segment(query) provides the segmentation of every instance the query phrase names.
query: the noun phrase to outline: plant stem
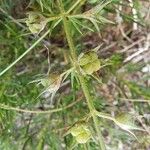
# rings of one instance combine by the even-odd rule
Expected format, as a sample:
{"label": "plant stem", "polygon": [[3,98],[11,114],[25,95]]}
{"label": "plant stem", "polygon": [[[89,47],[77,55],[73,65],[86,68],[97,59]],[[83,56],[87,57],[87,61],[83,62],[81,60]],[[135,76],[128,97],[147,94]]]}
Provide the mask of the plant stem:
{"label": "plant stem", "polygon": [[93,103],[92,98],[89,91],[88,86],[84,77],[80,72],[80,69],[77,62],[77,58],[76,49],[74,45],[73,39],[70,31],[69,22],[68,20],[61,2],[60,3],[60,10],[62,14],[64,14],[62,19],[63,21],[64,28],[66,35],[66,36],[70,50],[71,50],[71,54],[74,64],[74,68],[75,66],[79,74],[78,75],[82,89],[84,93],[90,113],[92,113],[93,120],[97,134],[98,134],[98,139],[101,150],[105,150],[106,149],[105,146],[101,132],[100,127],[99,129],[98,124],[97,115],[96,117],[94,113],[93,113],[95,110],[94,104]]}
{"label": "plant stem", "polygon": [[74,62],[78,61],[77,60],[76,50],[73,43],[73,39],[71,38],[70,37],[70,36],[69,27],[70,29],[67,18],[64,16],[63,15],[63,20],[64,28],[66,35],[66,36],[70,50],[71,50],[71,55]]}
{"label": "plant stem", "polygon": [[98,127],[99,125],[98,121],[97,116],[93,115],[93,121],[95,125],[96,132],[98,133],[98,138],[99,140],[98,141],[101,148],[101,150],[106,150],[106,148],[103,137],[101,131],[100,127]]}
{"label": "plant stem", "polygon": [[105,148],[106,150],[105,145],[102,135],[100,128],[97,126],[99,126],[97,116],[93,113],[95,110],[94,104],[93,103],[92,98],[89,91],[87,84],[83,76],[81,75],[79,75],[79,78],[83,91],[86,98],[89,109],[92,114],[92,116],[95,127],[98,137],[98,141],[101,148],[101,150],[105,150]]}
{"label": "plant stem", "polygon": [[48,121],[47,119],[43,126],[41,130],[40,131],[38,137],[39,135],[39,141],[37,145],[36,150],[42,150],[43,148],[43,144],[45,140],[45,134],[48,128],[51,121],[51,115],[53,114],[49,114]]}
{"label": "plant stem", "polygon": [[74,62],[75,64],[77,60],[76,50],[74,45],[73,40],[71,36],[70,29],[70,27],[68,23],[67,16],[68,15],[65,11],[61,0],[58,0],[58,3],[62,17],[62,19],[63,23],[66,36],[67,41],[70,49],[71,51],[71,56]]}
{"label": "plant stem", "polygon": [[81,97],[74,102],[68,105],[61,108],[59,108],[48,110],[43,111],[37,110],[38,111],[34,110],[30,110],[18,108],[9,106],[4,104],[0,104],[0,109],[8,110],[12,110],[13,111],[25,113],[38,114],[48,114],[62,111],[66,109],[70,108],[76,104],[77,103],[81,101],[82,97]]}

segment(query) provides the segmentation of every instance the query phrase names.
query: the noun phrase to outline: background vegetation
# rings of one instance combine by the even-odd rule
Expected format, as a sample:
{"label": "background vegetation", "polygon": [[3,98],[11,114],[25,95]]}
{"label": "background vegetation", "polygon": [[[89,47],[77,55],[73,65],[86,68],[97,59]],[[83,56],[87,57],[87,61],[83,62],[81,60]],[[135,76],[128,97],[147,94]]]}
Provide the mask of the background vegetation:
{"label": "background vegetation", "polygon": [[74,149],[78,150],[82,149],[95,150],[150,150],[150,95],[150,31],[150,4],[149,0],[114,0],[110,1],[94,0],[26,0],[1,0],[0,3],[0,150],[53,150]]}

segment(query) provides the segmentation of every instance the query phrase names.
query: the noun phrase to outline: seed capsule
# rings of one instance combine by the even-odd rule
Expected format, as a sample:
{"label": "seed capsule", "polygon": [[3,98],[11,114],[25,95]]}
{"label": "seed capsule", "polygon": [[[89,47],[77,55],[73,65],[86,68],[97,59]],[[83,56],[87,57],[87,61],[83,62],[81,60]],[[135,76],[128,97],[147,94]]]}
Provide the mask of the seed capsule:
{"label": "seed capsule", "polygon": [[71,128],[70,132],[75,138],[77,142],[81,144],[85,143],[91,138],[91,134],[90,130],[89,130],[87,125],[85,124],[84,124],[80,123],[82,124],[77,124],[73,127]]}
{"label": "seed capsule", "polygon": [[28,19],[27,17],[26,23],[29,28],[29,29],[33,34],[37,34],[41,32],[45,27],[47,23],[47,20],[43,15],[36,12],[29,12],[28,15]]}
{"label": "seed capsule", "polygon": [[85,74],[89,74],[89,75],[95,72],[96,70],[97,72],[100,68],[100,60],[98,59],[98,55],[93,51],[86,53],[82,55],[79,59],[79,64],[82,70]]}

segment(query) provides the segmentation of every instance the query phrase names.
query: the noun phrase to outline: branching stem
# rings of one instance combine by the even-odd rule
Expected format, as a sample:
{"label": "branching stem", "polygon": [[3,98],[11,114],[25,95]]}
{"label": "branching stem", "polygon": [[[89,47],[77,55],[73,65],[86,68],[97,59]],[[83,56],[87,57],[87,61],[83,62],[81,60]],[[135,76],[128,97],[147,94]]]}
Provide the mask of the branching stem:
{"label": "branching stem", "polygon": [[60,0],[60,10],[63,15],[64,13],[63,20],[62,18],[63,22],[64,28],[68,44],[71,52],[71,56],[73,60],[74,64],[74,66],[76,69],[78,73],[78,75],[82,89],[84,93],[87,103],[89,109],[91,114],[92,114],[94,124],[96,131],[98,135],[98,139],[101,150],[105,150],[106,149],[105,146],[101,132],[100,128],[98,127],[98,123],[97,116],[92,112],[95,112],[95,109],[92,98],[90,94],[90,91],[89,91],[87,83],[85,77],[80,73],[80,69],[77,62],[77,58],[76,49],[74,45],[73,39],[71,33],[67,16],[66,17],[65,12],[62,4]]}

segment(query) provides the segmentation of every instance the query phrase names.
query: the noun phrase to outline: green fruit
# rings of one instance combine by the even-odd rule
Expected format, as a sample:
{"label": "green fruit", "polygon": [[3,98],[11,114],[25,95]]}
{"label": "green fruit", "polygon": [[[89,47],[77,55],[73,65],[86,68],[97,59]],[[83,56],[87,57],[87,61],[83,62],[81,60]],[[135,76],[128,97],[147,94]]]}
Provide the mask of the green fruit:
{"label": "green fruit", "polygon": [[79,64],[80,66],[86,74],[91,74],[96,71],[98,71],[100,68],[100,62],[98,58],[98,55],[94,52],[89,52],[85,54],[79,59]]}
{"label": "green fruit", "polygon": [[70,132],[75,138],[77,142],[83,144],[81,143],[85,143],[91,138],[91,134],[90,130],[89,130],[87,125],[85,124],[76,124],[75,126],[71,128]]}
{"label": "green fruit", "polygon": [[76,126],[78,127],[74,127],[71,129],[71,133],[73,136],[77,136],[78,135],[84,130],[82,126]]}
{"label": "green fruit", "polygon": [[76,139],[78,143],[82,144],[86,143],[91,137],[91,134],[89,130],[85,130],[85,131],[81,133],[76,136]]}
{"label": "green fruit", "polygon": [[46,25],[47,21],[45,17],[38,13],[34,12],[29,12],[28,15],[28,19],[27,17],[26,23],[29,28],[30,31],[34,34],[39,33],[43,30]]}

